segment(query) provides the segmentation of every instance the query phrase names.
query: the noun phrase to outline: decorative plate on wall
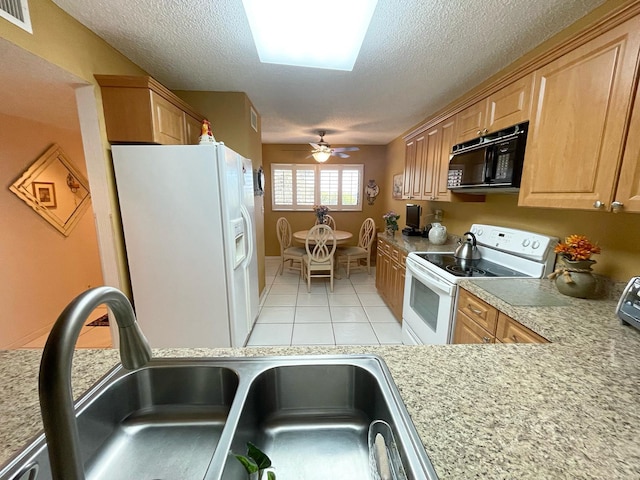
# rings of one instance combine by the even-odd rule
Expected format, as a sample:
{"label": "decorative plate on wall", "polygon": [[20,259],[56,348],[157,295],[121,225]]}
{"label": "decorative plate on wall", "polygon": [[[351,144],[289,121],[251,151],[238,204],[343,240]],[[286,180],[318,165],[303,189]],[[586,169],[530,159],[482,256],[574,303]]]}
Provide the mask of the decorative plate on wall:
{"label": "decorative plate on wall", "polygon": [[88,181],[66,156],[58,144],[54,144],[31,165],[9,188],[14,193],[62,234],[68,236],[90,204],[90,195]]}

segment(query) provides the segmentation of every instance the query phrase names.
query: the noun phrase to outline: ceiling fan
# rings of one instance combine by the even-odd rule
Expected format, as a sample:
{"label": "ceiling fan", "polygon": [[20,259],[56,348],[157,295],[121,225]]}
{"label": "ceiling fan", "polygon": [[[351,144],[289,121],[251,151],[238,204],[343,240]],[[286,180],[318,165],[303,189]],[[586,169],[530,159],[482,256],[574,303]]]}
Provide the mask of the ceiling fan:
{"label": "ceiling fan", "polygon": [[311,155],[318,162],[323,163],[327,161],[330,156],[336,156],[342,158],[347,158],[351,156],[343,152],[352,151],[358,151],[359,147],[343,147],[333,148],[322,138],[326,135],[326,131],[319,131],[320,141],[316,143],[309,143],[313,148]]}

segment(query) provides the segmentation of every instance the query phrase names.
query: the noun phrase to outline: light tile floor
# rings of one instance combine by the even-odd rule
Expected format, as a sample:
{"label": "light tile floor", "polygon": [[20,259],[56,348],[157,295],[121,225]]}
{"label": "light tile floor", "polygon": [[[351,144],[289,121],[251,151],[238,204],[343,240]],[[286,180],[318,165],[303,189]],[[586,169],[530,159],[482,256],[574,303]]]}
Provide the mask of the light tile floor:
{"label": "light tile floor", "polygon": [[285,270],[281,276],[277,274],[280,263],[280,257],[267,257],[265,261],[266,285],[258,318],[246,346],[362,345],[401,344],[401,326],[378,294],[375,287],[375,267],[369,275],[364,271],[353,272],[348,280],[343,269],[339,272],[343,278],[334,280],[334,289],[331,293],[328,279],[312,279],[311,292],[307,292],[307,283],[300,278],[299,272]]}

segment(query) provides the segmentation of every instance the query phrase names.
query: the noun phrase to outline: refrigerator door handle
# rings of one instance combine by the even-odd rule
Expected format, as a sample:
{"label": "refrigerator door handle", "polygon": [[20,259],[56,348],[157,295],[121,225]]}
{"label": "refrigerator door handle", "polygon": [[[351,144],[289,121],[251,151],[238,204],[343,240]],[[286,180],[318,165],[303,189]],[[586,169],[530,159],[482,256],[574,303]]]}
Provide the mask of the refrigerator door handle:
{"label": "refrigerator door handle", "polygon": [[241,215],[244,221],[245,225],[245,238],[246,252],[244,262],[244,266],[248,266],[254,254],[253,249],[254,251],[253,243],[252,239],[254,238],[253,226],[251,220],[250,214],[245,205],[241,205]]}

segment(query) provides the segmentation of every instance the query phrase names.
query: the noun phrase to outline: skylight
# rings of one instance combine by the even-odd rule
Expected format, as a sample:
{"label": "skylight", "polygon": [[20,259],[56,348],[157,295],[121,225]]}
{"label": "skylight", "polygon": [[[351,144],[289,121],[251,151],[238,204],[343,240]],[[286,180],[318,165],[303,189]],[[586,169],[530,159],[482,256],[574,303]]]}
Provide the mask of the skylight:
{"label": "skylight", "polygon": [[261,62],[297,66],[352,71],[378,0],[325,0],[321,2],[305,0],[242,0]]}

